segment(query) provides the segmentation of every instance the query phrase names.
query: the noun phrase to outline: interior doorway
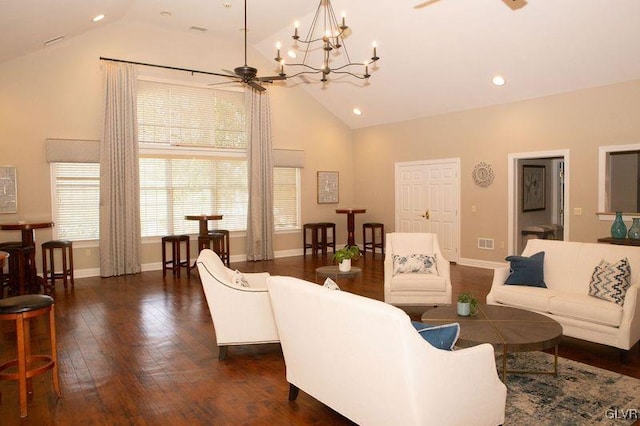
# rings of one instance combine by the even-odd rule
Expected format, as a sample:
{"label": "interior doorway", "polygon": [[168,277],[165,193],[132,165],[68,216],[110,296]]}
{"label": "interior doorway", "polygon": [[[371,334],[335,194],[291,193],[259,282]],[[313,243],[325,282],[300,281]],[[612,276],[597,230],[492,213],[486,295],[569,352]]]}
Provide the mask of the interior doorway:
{"label": "interior doorway", "polygon": [[520,254],[529,238],[541,238],[563,240],[568,237],[569,223],[567,212],[569,207],[569,154],[567,150],[509,154],[509,235],[508,254]]}

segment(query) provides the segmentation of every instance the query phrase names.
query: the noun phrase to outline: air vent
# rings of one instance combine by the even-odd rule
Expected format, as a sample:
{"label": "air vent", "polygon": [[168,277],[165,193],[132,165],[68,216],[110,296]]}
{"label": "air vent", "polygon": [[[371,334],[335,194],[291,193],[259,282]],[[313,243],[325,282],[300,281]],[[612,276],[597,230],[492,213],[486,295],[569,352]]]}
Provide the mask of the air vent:
{"label": "air vent", "polygon": [[207,28],[196,26],[192,26],[191,25],[190,30],[201,32],[206,32],[207,30]]}
{"label": "air vent", "polygon": [[64,39],[64,35],[63,35],[51,39],[44,42],[44,46],[49,46],[60,41]]}
{"label": "air vent", "polygon": [[478,247],[479,249],[492,250],[494,249],[494,239],[484,238],[478,238]]}

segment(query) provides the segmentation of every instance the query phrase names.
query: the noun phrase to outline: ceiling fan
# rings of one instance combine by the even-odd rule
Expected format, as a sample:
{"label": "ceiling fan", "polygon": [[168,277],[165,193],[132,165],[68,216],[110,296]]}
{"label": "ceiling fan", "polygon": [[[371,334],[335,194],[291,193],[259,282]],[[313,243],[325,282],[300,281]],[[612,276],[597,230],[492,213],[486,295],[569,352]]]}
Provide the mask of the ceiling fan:
{"label": "ceiling fan", "polygon": [[[235,79],[239,79],[242,83],[246,84],[256,90],[261,92],[267,89],[260,84],[263,83],[271,83],[276,80],[285,80],[287,75],[283,74],[263,77],[257,77],[257,69],[247,65],[247,0],[244,0],[244,26],[243,30],[244,34],[244,65],[239,67],[234,68],[233,72],[229,70],[223,70],[228,74],[217,74],[222,76]],[[225,83],[216,83],[220,85]]]}
{"label": "ceiling fan", "polygon": [[[527,4],[527,0],[502,0],[505,4],[513,10],[519,9],[523,7]],[[428,0],[414,6],[414,9],[418,9],[429,6],[440,1],[441,0]]]}

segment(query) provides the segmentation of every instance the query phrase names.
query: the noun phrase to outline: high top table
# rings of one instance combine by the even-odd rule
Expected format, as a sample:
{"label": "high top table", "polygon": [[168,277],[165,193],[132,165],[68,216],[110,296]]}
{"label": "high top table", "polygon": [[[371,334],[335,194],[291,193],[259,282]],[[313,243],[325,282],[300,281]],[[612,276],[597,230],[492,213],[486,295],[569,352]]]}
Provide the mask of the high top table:
{"label": "high top table", "polygon": [[347,214],[347,225],[348,235],[347,246],[352,246],[356,245],[355,242],[355,214],[366,213],[366,209],[360,208],[355,209],[351,208],[345,209],[336,209],[336,213],[341,214]]}
{"label": "high top table", "polygon": [[210,214],[211,215],[205,214],[201,214],[199,215],[186,215],[185,218],[187,220],[195,220],[199,221],[199,236],[207,236],[209,231],[208,228],[208,221],[213,220],[222,220],[224,215]]}
{"label": "high top table", "polygon": [[17,230],[21,231],[21,241],[22,247],[32,247],[25,261],[25,269],[23,274],[19,274],[19,294],[26,294],[28,286],[35,289],[39,289],[43,284],[45,280],[37,275],[37,269],[35,259],[35,254],[36,250],[35,243],[35,230],[50,228],[54,226],[54,222],[50,221],[37,221],[21,221],[10,223],[0,223],[0,230],[7,230],[5,231]]}

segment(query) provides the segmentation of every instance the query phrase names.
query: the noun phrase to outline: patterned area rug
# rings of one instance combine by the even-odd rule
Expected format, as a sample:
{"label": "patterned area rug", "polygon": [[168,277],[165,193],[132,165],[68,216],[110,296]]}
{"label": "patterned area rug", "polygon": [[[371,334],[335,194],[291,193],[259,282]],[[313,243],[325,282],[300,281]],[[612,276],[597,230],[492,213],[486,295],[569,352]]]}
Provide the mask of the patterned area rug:
{"label": "patterned area rug", "polygon": [[[506,425],[620,425],[633,424],[640,419],[640,380],[563,358],[558,358],[558,377],[545,374],[509,374],[507,382]],[[552,371],[553,356],[542,352],[508,354],[508,368],[515,370],[533,370]],[[496,361],[498,367],[502,365],[501,356]]]}

